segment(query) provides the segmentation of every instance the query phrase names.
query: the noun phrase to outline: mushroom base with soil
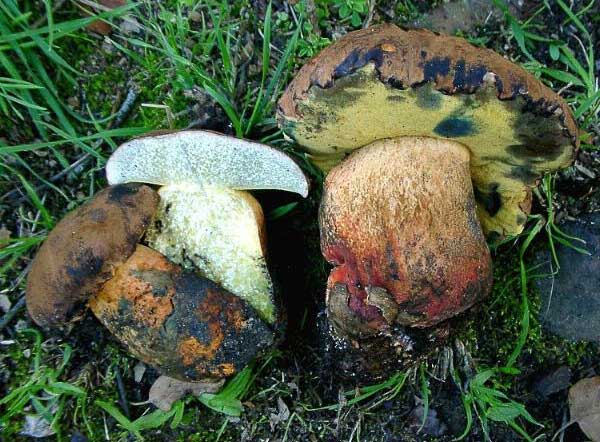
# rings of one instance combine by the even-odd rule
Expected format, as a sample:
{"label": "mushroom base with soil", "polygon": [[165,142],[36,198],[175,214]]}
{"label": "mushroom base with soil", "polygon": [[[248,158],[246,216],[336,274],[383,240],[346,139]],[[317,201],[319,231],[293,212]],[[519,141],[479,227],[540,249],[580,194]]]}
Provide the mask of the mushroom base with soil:
{"label": "mushroom base with soil", "polygon": [[469,165],[469,150],[458,142],[426,137],[401,137],[377,141],[355,152],[331,171],[326,178],[319,218],[322,251],[326,259],[335,266],[329,275],[326,301],[328,315],[337,335],[372,354],[370,342],[388,341],[389,357],[395,359],[412,345],[404,331],[408,328],[424,328],[433,326],[464,311],[488,293],[492,285],[491,257],[477,216]]}
{"label": "mushroom base with soil", "polygon": [[176,379],[187,381],[200,381],[224,378],[240,371],[258,353],[274,343],[274,334],[272,328],[260,319],[257,311],[240,298],[208,279],[192,271],[186,271],[155,250],[138,244],[136,249],[126,262],[116,269],[115,275],[106,282],[98,294],[90,300],[89,307],[95,315],[135,357]]}

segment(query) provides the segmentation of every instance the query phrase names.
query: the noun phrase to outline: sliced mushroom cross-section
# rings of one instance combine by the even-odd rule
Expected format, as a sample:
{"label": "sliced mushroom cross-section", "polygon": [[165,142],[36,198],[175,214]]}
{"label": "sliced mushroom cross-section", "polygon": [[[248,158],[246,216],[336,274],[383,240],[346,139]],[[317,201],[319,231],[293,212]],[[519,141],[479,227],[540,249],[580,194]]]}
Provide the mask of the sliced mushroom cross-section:
{"label": "sliced mushroom cross-section", "polygon": [[[35,259],[28,279],[27,305],[33,319],[41,326],[59,326],[80,315],[88,303],[95,315],[135,356],[171,377],[186,381],[223,378],[235,374],[263,350],[274,343],[279,318],[266,261],[264,217],[260,205],[249,193],[239,189],[284,189],[306,196],[309,184],[297,165],[286,155],[268,146],[202,131],[186,131],[135,140],[122,145],[108,162],[107,173],[111,186],[65,217],[49,235]],[[158,192],[140,182],[163,185]]]}

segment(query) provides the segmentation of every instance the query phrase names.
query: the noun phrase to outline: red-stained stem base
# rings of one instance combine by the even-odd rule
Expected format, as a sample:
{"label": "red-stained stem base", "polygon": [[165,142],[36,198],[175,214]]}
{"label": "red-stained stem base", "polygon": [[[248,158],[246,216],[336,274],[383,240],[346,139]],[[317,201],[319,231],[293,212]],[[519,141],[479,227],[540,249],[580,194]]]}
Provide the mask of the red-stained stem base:
{"label": "red-stained stem base", "polygon": [[341,336],[355,337],[384,332],[396,326],[411,327],[429,327],[462,312],[488,293],[492,283],[491,258],[477,216],[469,168],[469,150],[457,142],[423,137],[405,137],[378,141],[355,152],[330,172],[326,179],[324,195],[320,210],[321,247],[325,258],[335,266],[329,277],[327,292],[328,315],[335,328]]}

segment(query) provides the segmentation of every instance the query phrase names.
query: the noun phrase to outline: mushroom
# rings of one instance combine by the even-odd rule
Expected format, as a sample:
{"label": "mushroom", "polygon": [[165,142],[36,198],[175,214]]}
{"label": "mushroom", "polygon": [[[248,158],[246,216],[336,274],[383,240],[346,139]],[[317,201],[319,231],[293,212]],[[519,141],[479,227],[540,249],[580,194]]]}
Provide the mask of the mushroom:
{"label": "mushroom", "polygon": [[490,255],[485,240],[521,233],[531,208],[531,191],[541,174],[570,165],[578,144],[576,123],[565,101],[533,76],[490,50],[475,47],[463,40],[422,30],[405,31],[393,25],[385,24],[347,34],[306,64],[300,71],[279,100],[278,119],[283,131],[301,145],[327,175],[319,215],[322,253],[334,267],[329,276],[326,300],[329,318],[337,335],[351,340],[370,339],[376,335],[389,335],[393,346],[408,342],[400,335],[403,327],[428,328],[461,312],[488,293],[492,280]]}
{"label": "mushroom", "polygon": [[99,192],[89,201],[63,218],[51,232],[36,255],[27,279],[26,304],[31,317],[41,327],[61,327],[72,320],[77,319],[88,302],[112,276],[115,269],[125,262],[133,252],[151,221],[159,201],[157,193],[150,187],[138,184],[128,184],[106,188]]}
{"label": "mushroom", "polygon": [[207,277],[248,302],[257,309],[263,319],[272,324],[276,318],[272,284],[264,257],[265,249],[264,217],[259,203],[247,192],[239,189],[276,189],[290,191],[307,197],[308,183],[300,168],[282,152],[261,144],[203,131],[182,131],[174,133],[134,139],[120,146],[109,159],[106,168],[108,183],[141,182],[162,185],[158,192],[161,198],[155,220],[148,233],[148,245],[187,269],[196,269]]}
{"label": "mushroom", "polygon": [[[235,189],[283,189],[307,196],[308,184],[299,167],[286,155],[267,146],[203,131],[185,131],[136,139],[122,145],[107,162],[107,174],[110,186],[58,223],[38,252],[29,275],[26,296],[29,311],[35,322],[44,327],[61,326],[79,316],[87,303],[95,315],[135,356],[168,376],[184,381],[225,378],[239,371],[260,352],[274,343],[280,316],[276,308],[272,285],[265,258],[264,217],[259,203],[247,192]],[[164,185],[156,191],[140,182]],[[255,164],[246,160],[255,157]]]}

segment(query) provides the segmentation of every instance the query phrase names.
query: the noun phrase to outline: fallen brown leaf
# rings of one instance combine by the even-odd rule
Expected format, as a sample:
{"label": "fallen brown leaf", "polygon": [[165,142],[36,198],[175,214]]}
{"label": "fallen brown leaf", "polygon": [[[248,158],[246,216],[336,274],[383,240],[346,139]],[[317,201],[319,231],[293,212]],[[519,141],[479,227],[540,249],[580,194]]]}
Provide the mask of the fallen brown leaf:
{"label": "fallen brown leaf", "polygon": [[[93,2],[80,0],[81,3],[88,6],[92,6],[97,11],[104,11],[117,8],[118,7],[126,5],[127,1],[125,0],[97,0]],[[97,33],[101,35],[107,35],[111,33],[112,29],[110,25],[105,22],[101,20],[97,20],[86,26],[89,31]]]}
{"label": "fallen brown leaf", "polygon": [[198,396],[202,393],[215,393],[224,385],[224,380],[210,380],[198,382],[186,382],[171,378],[163,375],[158,378],[151,387],[149,394],[149,402],[164,411],[169,411],[174,403],[179,399],[189,394]]}
{"label": "fallen brown leaf", "polygon": [[580,380],[570,388],[568,397],[570,413],[570,423],[577,422],[584,434],[594,442],[600,442],[600,375],[594,377]]}

